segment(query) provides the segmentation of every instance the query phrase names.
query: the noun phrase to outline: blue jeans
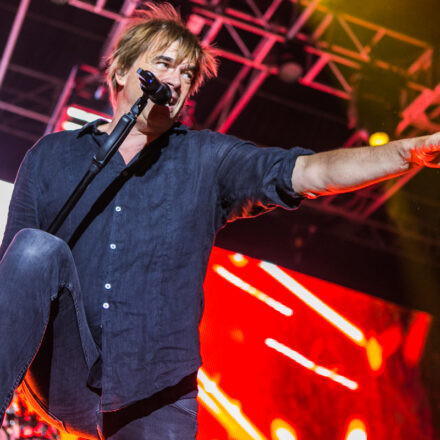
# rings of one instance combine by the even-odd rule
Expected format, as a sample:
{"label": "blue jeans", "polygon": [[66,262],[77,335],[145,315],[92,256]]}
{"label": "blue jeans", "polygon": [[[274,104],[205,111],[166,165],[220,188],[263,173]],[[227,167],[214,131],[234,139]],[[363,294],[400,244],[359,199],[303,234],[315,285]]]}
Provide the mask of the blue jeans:
{"label": "blue jeans", "polygon": [[100,391],[87,385],[90,369],[99,367],[100,353],[87,324],[77,272],[70,249],[64,241],[40,230],[25,229],[17,233],[0,263],[0,333],[2,337],[0,345],[0,423],[16,389],[20,384],[29,401],[40,416],[58,429],[89,439],[110,439],[195,440],[197,425],[196,374],[188,376],[175,386],[166,389],[151,397],[114,412],[100,412]]}

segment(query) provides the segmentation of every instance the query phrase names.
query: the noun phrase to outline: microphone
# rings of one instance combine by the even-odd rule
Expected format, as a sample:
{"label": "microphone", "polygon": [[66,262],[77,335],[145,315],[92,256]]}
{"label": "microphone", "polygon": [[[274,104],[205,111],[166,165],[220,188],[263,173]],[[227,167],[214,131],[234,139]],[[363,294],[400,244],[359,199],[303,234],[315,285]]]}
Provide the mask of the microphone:
{"label": "microphone", "polygon": [[166,105],[171,101],[172,97],[172,93],[170,87],[166,84],[160,81],[156,78],[154,74],[149,71],[139,68],[137,71],[142,91],[155,103],[159,105]]}

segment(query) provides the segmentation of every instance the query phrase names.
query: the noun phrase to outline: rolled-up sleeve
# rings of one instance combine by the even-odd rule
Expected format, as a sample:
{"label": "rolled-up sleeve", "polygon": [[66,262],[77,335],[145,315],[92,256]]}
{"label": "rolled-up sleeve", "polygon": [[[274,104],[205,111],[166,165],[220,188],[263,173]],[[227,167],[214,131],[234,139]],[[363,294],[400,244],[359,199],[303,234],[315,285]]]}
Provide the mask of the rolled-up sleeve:
{"label": "rolled-up sleeve", "polygon": [[291,181],[292,173],[298,156],[313,154],[312,150],[296,147],[287,150],[276,147],[258,147],[251,143],[228,137],[236,140],[228,145],[224,144],[220,151],[221,158],[217,174],[222,221],[230,221],[238,217],[254,216],[279,206],[288,209],[296,209],[303,197],[293,190]]}

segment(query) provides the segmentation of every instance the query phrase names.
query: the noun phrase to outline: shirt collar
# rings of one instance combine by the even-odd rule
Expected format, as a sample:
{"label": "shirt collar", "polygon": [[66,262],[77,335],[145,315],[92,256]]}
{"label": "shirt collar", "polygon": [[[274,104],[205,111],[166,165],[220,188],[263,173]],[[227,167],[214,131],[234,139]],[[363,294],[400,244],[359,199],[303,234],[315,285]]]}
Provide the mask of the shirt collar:
{"label": "shirt collar", "polygon": [[[85,134],[93,134],[97,135],[102,133],[98,128],[98,126],[108,122],[107,120],[102,119],[98,119],[85,124],[78,132],[77,137],[80,137]],[[176,122],[169,131],[172,132],[185,132],[189,131],[189,127],[179,122]]]}
{"label": "shirt collar", "polygon": [[102,133],[98,130],[98,126],[103,124],[107,122],[109,122],[103,119],[98,119],[96,120],[88,123],[83,126],[78,132],[77,137],[79,137],[85,134],[97,134]]}

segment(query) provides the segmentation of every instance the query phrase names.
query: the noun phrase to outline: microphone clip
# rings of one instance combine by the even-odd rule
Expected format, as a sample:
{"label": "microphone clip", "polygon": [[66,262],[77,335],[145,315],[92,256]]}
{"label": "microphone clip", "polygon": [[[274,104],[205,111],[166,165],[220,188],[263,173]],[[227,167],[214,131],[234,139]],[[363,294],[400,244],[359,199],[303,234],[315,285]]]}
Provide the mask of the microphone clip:
{"label": "microphone clip", "polygon": [[170,87],[166,84],[160,81],[156,78],[154,74],[149,71],[139,68],[137,71],[140,83],[140,86],[144,94],[156,104],[161,105],[166,105],[171,101],[172,97],[172,93]]}

